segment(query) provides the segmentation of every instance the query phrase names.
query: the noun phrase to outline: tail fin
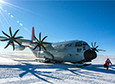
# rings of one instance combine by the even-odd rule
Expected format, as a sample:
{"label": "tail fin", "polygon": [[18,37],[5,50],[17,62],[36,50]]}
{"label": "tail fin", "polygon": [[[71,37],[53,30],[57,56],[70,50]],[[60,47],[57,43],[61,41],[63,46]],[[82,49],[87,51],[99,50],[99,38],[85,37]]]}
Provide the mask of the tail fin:
{"label": "tail fin", "polygon": [[32,31],[31,40],[34,41],[35,40],[34,35],[34,27],[32,27]]}

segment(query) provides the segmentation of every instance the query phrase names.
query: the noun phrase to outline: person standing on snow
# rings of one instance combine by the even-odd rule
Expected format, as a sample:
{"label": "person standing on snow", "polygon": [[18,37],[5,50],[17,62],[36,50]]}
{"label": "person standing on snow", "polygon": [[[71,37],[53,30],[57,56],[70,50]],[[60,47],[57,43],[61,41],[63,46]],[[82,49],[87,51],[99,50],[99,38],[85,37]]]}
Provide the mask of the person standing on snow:
{"label": "person standing on snow", "polygon": [[107,70],[109,69],[109,64],[111,64],[112,66],[112,64],[109,58],[107,58],[107,60],[105,62],[104,67],[108,69]]}

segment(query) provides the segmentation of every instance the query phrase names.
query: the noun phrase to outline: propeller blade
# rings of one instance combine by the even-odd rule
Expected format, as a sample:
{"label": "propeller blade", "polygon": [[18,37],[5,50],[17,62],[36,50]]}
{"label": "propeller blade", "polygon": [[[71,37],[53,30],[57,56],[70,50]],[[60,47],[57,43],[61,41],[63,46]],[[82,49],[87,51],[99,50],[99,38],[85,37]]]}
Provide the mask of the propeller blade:
{"label": "propeller blade", "polygon": [[14,33],[13,37],[15,37],[19,30],[19,29]]}
{"label": "propeller blade", "polygon": [[93,43],[91,41],[91,45],[94,49]]}
{"label": "propeller blade", "polygon": [[99,52],[97,49],[95,50],[98,52]]}
{"label": "propeller blade", "polygon": [[39,42],[39,41],[35,36],[34,34],[34,38]]}
{"label": "propeller blade", "polygon": [[12,33],[11,28],[10,26],[9,31],[12,38]]}
{"label": "propeller blade", "polygon": [[45,42],[41,42],[44,44],[49,44],[51,43]]}
{"label": "propeller blade", "polygon": [[6,48],[10,45],[11,41],[9,41],[7,45],[4,47]]}
{"label": "propeller blade", "polygon": [[7,38],[0,41],[6,41],[10,39]]}
{"label": "propeller blade", "polygon": [[107,50],[98,49],[98,51],[102,51],[105,52]]}
{"label": "propeller blade", "polygon": [[13,50],[15,50],[14,42],[12,42]]}
{"label": "propeller blade", "polygon": [[41,31],[39,34],[39,41],[41,41]]}
{"label": "propeller blade", "polygon": [[34,50],[38,47],[40,47],[38,43],[33,50]]}
{"label": "propeller blade", "polygon": [[99,46],[96,46],[97,49]]}
{"label": "propeller blade", "polygon": [[42,39],[42,43],[47,37],[49,36],[46,36]]}
{"label": "propeller blade", "polygon": [[13,38],[15,39],[19,39],[24,37],[20,36],[18,37]]}
{"label": "propeller blade", "polygon": [[40,45],[44,48],[45,51],[47,49],[42,45],[44,44]]}
{"label": "propeller blade", "polygon": [[94,42],[94,48],[96,46],[96,42]]}
{"label": "propeller blade", "polygon": [[20,43],[16,40],[14,38],[14,41],[20,45],[22,44]]}
{"label": "propeller blade", "polygon": [[34,50],[39,46],[35,46],[36,47],[32,49]]}
{"label": "propeller blade", "polygon": [[41,51],[41,45],[39,48],[39,51]]}
{"label": "propeller blade", "polygon": [[3,30],[2,32],[3,34],[10,38],[9,34],[8,36]]}

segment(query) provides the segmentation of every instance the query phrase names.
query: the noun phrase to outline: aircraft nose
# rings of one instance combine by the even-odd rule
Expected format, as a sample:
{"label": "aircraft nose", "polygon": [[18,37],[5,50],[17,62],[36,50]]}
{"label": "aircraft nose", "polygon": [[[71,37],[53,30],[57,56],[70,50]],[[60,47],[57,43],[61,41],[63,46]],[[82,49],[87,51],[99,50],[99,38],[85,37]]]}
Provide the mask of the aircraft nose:
{"label": "aircraft nose", "polygon": [[86,50],[84,53],[85,62],[86,61],[91,61],[91,60],[96,58],[97,56],[96,52],[91,50]]}

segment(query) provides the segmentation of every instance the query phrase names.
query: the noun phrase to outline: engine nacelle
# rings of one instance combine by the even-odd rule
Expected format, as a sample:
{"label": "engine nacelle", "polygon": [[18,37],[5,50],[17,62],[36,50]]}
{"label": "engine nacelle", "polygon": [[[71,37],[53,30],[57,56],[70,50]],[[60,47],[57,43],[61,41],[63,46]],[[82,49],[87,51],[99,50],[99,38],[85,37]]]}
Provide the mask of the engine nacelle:
{"label": "engine nacelle", "polygon": [[37,57],[40,58],[47,58],[53,60],[54,58],[54,57],[50,52],[46,51],[38,51],[37,53]]}
{"label": "engine nacelle", "polygon": [[16,49],[18,51],[24,50],[25,48],[26,47],[22,45],[20,46],[16,46],[15,50]]}

